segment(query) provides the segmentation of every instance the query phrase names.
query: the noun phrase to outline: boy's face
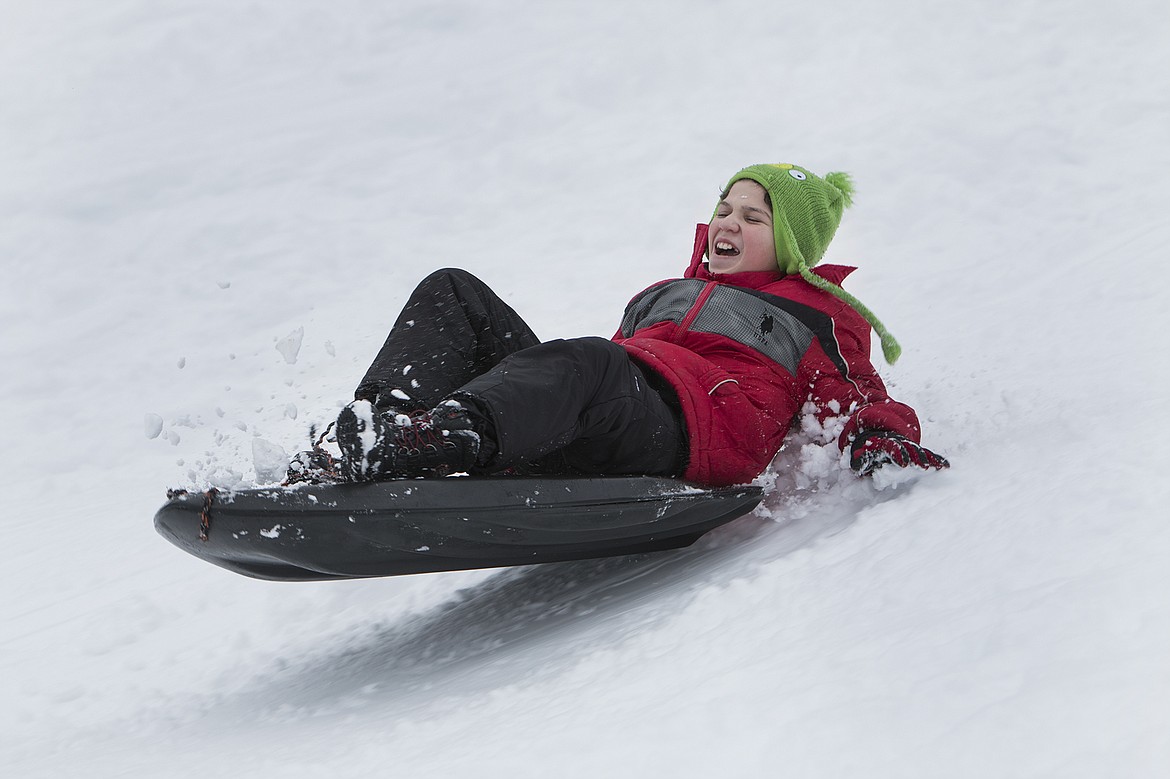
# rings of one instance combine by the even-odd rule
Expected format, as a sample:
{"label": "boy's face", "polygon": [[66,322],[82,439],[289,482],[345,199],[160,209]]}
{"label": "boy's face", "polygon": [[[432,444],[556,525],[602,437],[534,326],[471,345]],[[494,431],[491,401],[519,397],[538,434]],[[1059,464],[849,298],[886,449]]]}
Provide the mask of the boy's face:
{"label": "boy's face", "polygon": [[727,195],[718,205],[715,215],[709,225],[708,242],[708,264],[711,272],[727,274],[741,272],[778,270],[775,252],[772,211],[766,200],[764,187],[754,181],[740,180],[731,187]]}

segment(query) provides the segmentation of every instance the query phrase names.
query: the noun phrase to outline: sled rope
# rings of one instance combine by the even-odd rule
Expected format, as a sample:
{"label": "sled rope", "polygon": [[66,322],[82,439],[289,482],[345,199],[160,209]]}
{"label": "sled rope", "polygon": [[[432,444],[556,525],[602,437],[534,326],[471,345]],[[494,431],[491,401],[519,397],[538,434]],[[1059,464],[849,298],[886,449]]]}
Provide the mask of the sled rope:
{"label": "sled rope", "polygon": [[[218,495],[218,490],[213,487],[207,490],[204,494],[204,502],[200,514],[199,539],[204,542],[208,540],[211,521],[211,510],[214,498]],[[168,488],[166,494],[168,500],[189,495],[189,491],[185,489]]]}
{"label": "sled rope", "polygon": [[329,423],[319,437],[316,437],[315,442],[313,439],[315,432],[315,425],[312,426],[310,432],[310,441],[312,441],[312,449],[320,449],[330,433],[334,428],[336,423],[335,421]]}
{"label": "sled rope", "polygon": [[206,542],[208,540],[211,521],[211,510],[213,501],[218,493],[217,489],[213,487],[207,490],[204,494],[204,503],[200,515],[199,537],[202,542]]}

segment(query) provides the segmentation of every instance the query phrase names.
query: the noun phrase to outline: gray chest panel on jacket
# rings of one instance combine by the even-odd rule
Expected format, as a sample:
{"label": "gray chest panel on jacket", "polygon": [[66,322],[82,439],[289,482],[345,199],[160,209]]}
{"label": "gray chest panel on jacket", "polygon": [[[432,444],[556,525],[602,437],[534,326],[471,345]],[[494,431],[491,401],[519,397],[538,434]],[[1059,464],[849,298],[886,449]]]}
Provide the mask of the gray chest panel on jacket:
{"label": "gray chest panel on jacket", "polygon": [[[795,375],[799,363],[815,336],[812,330],[791,313],[751,292],[728,285],[717,285],[689,327],[691,331],[721,335],[761,353],[784,368],[788,373]],[[631,337],[637,330],[665,321],[680,324],[702,293],[706,283],[696,279],[685,279],[665,283],[647,290],[631,302],[624,315],[621,328],[623,337]]]}

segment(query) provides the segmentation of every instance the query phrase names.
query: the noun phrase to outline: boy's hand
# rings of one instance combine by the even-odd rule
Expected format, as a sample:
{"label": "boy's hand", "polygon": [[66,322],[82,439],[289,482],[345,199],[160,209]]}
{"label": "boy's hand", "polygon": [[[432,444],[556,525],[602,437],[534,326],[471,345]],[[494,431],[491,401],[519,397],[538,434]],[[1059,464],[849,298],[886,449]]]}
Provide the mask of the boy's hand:
{"label": "boy's hand", "polygon": [[926,469],[943,469],[949,467],[949,462],[943,457],[934,453],[900,434],[881,430],[871,430],[857,435],[851,446],[850,462],[852,469],[862,476],[868,475],[878,468],[890,463],[903,467],[912,465]]}

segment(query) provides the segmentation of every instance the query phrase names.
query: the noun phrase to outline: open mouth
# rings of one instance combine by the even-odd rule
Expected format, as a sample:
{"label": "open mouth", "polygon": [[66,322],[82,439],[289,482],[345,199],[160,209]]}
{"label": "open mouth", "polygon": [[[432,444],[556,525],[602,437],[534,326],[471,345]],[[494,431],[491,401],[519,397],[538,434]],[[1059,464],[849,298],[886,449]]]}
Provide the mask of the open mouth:
{"label": "open mouth", "polygon": [[741,252],[731,244],[725,241],[716,241],[714,247],[716,256],[731,257],[738,256]]}

